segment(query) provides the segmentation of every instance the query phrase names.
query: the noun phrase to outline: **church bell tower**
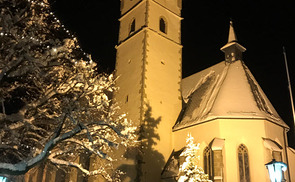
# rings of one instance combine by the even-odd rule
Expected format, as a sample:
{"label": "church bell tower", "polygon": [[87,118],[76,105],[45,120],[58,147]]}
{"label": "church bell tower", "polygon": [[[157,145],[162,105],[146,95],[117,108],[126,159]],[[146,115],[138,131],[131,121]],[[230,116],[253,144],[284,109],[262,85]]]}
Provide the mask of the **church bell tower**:
{"label": "church bell tower", "polygon": [[182,103],[181,99],[180,84],[182,76],[181,70],[182,56],[181,33],[181,0],[121,0],[121,13],[120,22],[119,41],[116,47],[117,51],[116,64],[116,76],[118,76],[117,85],[119,88],[115,95],[115,99],[119,104],[123,112],[127,113],[127,117],[140,129],[139,137],[140,143],[140,149],[134,157],[134,161],[133,165],[135,175],[130,177],[129,181],[136,181],[155,182],[160,181],[162,170],[173,149],[172,127],[176,121],[181,108]]}

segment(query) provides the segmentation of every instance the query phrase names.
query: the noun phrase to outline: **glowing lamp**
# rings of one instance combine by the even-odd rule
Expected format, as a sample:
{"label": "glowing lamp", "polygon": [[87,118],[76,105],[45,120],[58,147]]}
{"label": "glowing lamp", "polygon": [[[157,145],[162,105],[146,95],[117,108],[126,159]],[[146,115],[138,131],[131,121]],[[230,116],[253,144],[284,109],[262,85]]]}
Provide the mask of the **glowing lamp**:
{"label": "glowing lamp", "polygon": [[0,182],[7,182],[7,178],[5,177],[0,176]]}
{"label": "glowing lamp", "polygon": [[282,182],[283,180],[286,181],[283,178],[283,172],[286,171],[287,167],[287,165],[285,163],[276,161],[274,158],[272,161],[266,164],[265,165],[268,170],[271,181],[272,182]]}

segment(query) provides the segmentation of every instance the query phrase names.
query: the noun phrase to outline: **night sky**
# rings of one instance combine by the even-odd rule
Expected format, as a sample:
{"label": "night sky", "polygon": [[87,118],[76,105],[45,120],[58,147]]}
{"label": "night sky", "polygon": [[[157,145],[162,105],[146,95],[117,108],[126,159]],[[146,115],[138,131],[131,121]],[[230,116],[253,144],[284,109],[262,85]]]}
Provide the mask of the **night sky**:
{"label": "night sky", "polygon": [[[277,111],[284,121],[293,129],[294,128],[285,67],[282,49],[284,45],[286,49],[293,92],[295,95],[295,1],[289,0],[272,1],[252,0],[237,0],[233,1],[217,0],[183,0],[182,21],[183,68],[183,78],[202,70],[224,60],[224,55],[219,49],[227,43],[229,24],[230,17],[233,21],[236,33],[239,43],[248,49],[243,55],[243,59]],[[120,0],[51,0],[53,10],[63,23],[73,34],[77,36],[84,51],[88,53],[92,54],[93,59],[97,61],[103,71],[110,72],[114,70],[116,51],[114,47],[117,45],[118,37],[120,10]],[[295,136],[289,131],[289,144],[295,147]]]}

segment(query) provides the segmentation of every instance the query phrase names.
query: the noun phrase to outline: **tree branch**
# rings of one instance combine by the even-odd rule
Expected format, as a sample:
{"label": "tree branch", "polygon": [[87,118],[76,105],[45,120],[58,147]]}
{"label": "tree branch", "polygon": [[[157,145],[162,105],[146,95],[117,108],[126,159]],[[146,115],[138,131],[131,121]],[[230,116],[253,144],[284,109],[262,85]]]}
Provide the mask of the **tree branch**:
{"label": "tree branch", "polygon": [[74,129],[58,137],[56,137],[56,135],[52,137],[52,139],[47,142],[42,152],[35,157],[27,161],[22,161],[18,163],[14,164],[6,163],[0,163],[0,175],[1,173],[10,174],[25,174],[28,170],[32,168],[36,165],[41,161],[45,159],[48,155],[50,150],[55,146],[62,141],[63,141],[74,136],[82,130],[82,127],[79,125],[77,125]]}
{"label": "tree branch", "polygon": [[54,158],[52,157],[48,157],[48,158],[51,162],[55,164],[69,166],[74,167],[78,169],[85,174],[89,176],[100,175],[101,175],[106,179],[109,181],[113,181],[110,175],[106,172],[104,168],[102,167],[93,171],[90,171],[84,168],[83,167],[82,165],[77,163],[63,160]]}

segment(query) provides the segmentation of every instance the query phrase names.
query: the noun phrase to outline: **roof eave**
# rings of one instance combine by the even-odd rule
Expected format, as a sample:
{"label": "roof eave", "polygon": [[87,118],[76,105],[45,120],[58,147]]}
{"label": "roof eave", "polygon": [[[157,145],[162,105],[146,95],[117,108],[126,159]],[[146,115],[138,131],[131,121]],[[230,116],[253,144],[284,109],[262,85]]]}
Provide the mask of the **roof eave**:
{"label": "roof eave", "polygon": [[202,124],[216,120],[221,119],[231,120],[238,119],[245,119],[250,120],[248,119],[255,120],[263,120],[268,121],[272,123],[282,127],[286,129],[286,131],[289,131],[290,127],[286,124],[285,123],[285,122],[280,119],[279,120],[284,123],[279,123],[278,120],[273,119],[268,117],[251,116],[247,117],[233,116],[235,117],[225,116],[210,116],[212,117],[207,117],[207,118],[201,121],[195,122],[190,123],[190,124],[179,126],[174,125],[172,128],[172,132],[184,129],[198,125]]}
{"label": "roof eave", "polygon": [[242,46],[242,45],[237,42],[230,42],[228,43],[221,48],[219,49],[224,52],[225,52],[225,50],[233,46],[237,47],[241,52],[245,52],[246,50],[246,48]]}

